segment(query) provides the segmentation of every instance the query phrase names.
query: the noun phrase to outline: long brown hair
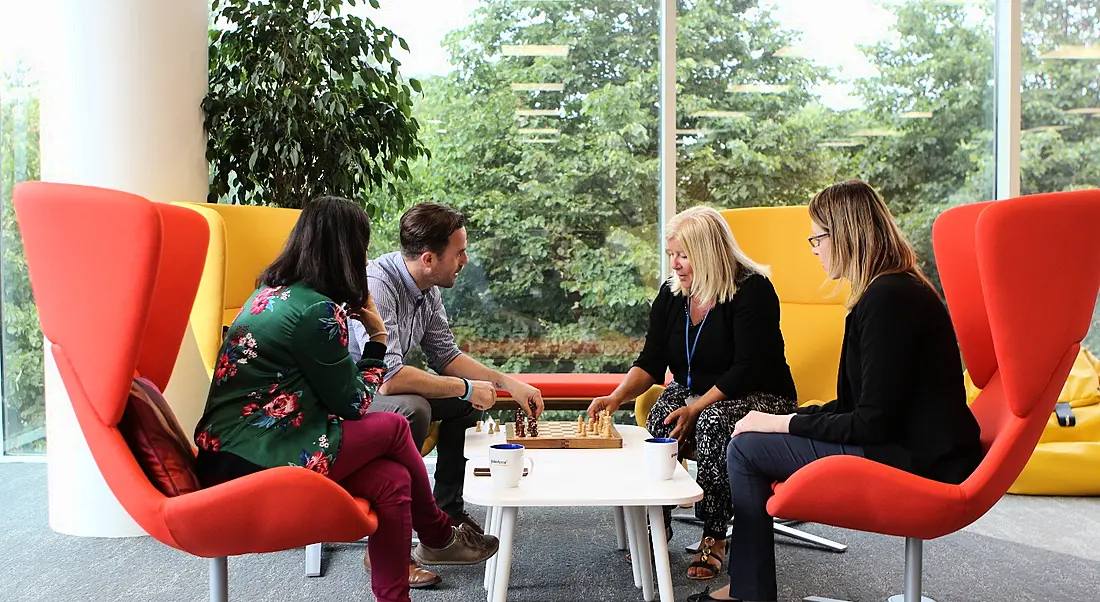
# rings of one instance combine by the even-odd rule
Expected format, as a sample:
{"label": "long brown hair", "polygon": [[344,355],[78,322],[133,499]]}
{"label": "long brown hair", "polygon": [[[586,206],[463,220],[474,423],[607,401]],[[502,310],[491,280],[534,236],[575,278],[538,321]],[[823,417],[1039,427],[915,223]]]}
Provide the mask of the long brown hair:
{"label": "long brown hair", "polygon": [[856,304],[875,278],[884,274],[903,273],[911,274],[933,288],[919,267],[916,253],[896,224],[888,207],[879,194],[868,184],[859,180],[851,180],[829,186],[814,196],[809,205],[810,218],[828,234],[831,247],[831,278],[844,278],[851,284],[851,293],[846,304],[849,309]]}

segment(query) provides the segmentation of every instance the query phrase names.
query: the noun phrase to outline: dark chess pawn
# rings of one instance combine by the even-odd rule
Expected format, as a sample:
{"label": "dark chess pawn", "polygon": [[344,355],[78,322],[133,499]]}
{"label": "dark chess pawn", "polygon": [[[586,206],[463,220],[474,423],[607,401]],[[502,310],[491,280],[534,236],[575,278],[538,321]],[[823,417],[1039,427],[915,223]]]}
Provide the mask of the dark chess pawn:
{"label": "dark chess pawn", "polygon": [[536,406],[534,402],[528,402],[530,410],[530,414],[527,416],[528,430],[531,437],[538,437],[538,425],[537,420],[535,417]]}
{"label": "dark chess pawn", "polygon": [[522,410],[517,410],[515,416],[515,428],[516,436],[522,438],[526,436],[523,419],[524,418]]}

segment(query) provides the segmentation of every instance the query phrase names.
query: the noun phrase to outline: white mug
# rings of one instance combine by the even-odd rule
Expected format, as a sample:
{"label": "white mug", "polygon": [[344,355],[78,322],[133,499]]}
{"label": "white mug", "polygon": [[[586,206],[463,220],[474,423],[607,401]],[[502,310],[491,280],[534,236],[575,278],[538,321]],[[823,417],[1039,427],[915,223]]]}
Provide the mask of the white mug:
{"label": "white mug", "polygon": [[524,453],[524,446],[511,443],[502,443],[490,445],[489,457],[490,473],[494,489],[505,489],[518,487],[523,471],[525,462]]}
{"label": "white mug", "polygon": [[678,443],[676,439],[655,437],[646,439],[644,443],[644,458],[645,472],[648,479],[653,480],[668,480],[672,479],[677,464],[678,448]]}

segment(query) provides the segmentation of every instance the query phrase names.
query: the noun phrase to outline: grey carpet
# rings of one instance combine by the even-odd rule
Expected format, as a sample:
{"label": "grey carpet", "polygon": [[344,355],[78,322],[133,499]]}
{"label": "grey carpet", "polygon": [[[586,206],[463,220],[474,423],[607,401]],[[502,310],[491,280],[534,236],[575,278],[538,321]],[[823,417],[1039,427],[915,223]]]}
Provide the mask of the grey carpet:
{"label": "grey carpet", "polygon": [[[145,538],[108,540],[76,538],[53,533],[47,526],[44,464],[0,464],[0,600],[13,602],[52,601],[60,602],[201,601],[207,597],[207,563]],[[1056,551],[1100,550],[1100,532],[1078,527],[1095,523],[1100,513],[1100,500],[1049,500],[1011,497],[972,529],[925,544],[925,593],[942,602],[1029,600],[1083,602],[1100,599],[1100,559]],[[631,568],[622,552],[615,550],[611,511],[596,509],[521,510],[509,600],[523,602],[555,600],[641,601],[641,593],[633,587]],[[812,532],[851,544],[847,554],[833,554],[789,544],[778,545],[780,600],[795,600],[811,594],[871,602],[901,591],[903,540],[812,525]],[[230,559],[230,599],[245,602],[304,600],[372,601],[368,579],[361,567],[362,545],[326,545],[322,578],[303,577],[303,550]],[[445,581],[438,589],[412,593],[416,602],[441,602],[484,599],[481,566],[440,569]],[[702,587],[684,576],[690,557],[681,552],[699,533],[697,526],[676,522],[672,562],[677,601]]]}

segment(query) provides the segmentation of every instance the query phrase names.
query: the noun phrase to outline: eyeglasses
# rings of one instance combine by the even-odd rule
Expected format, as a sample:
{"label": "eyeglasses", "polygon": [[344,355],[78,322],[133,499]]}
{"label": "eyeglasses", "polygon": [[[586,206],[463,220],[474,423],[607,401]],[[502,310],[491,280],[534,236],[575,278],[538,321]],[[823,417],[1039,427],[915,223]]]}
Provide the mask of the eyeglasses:
{"label": "eyeglasses", "polygon": [[812,248],[817,248],[820,246],[823,239],[830,236],[830,233],[826,232],[821,234],[811,236],[807,238],[808,241]]}

